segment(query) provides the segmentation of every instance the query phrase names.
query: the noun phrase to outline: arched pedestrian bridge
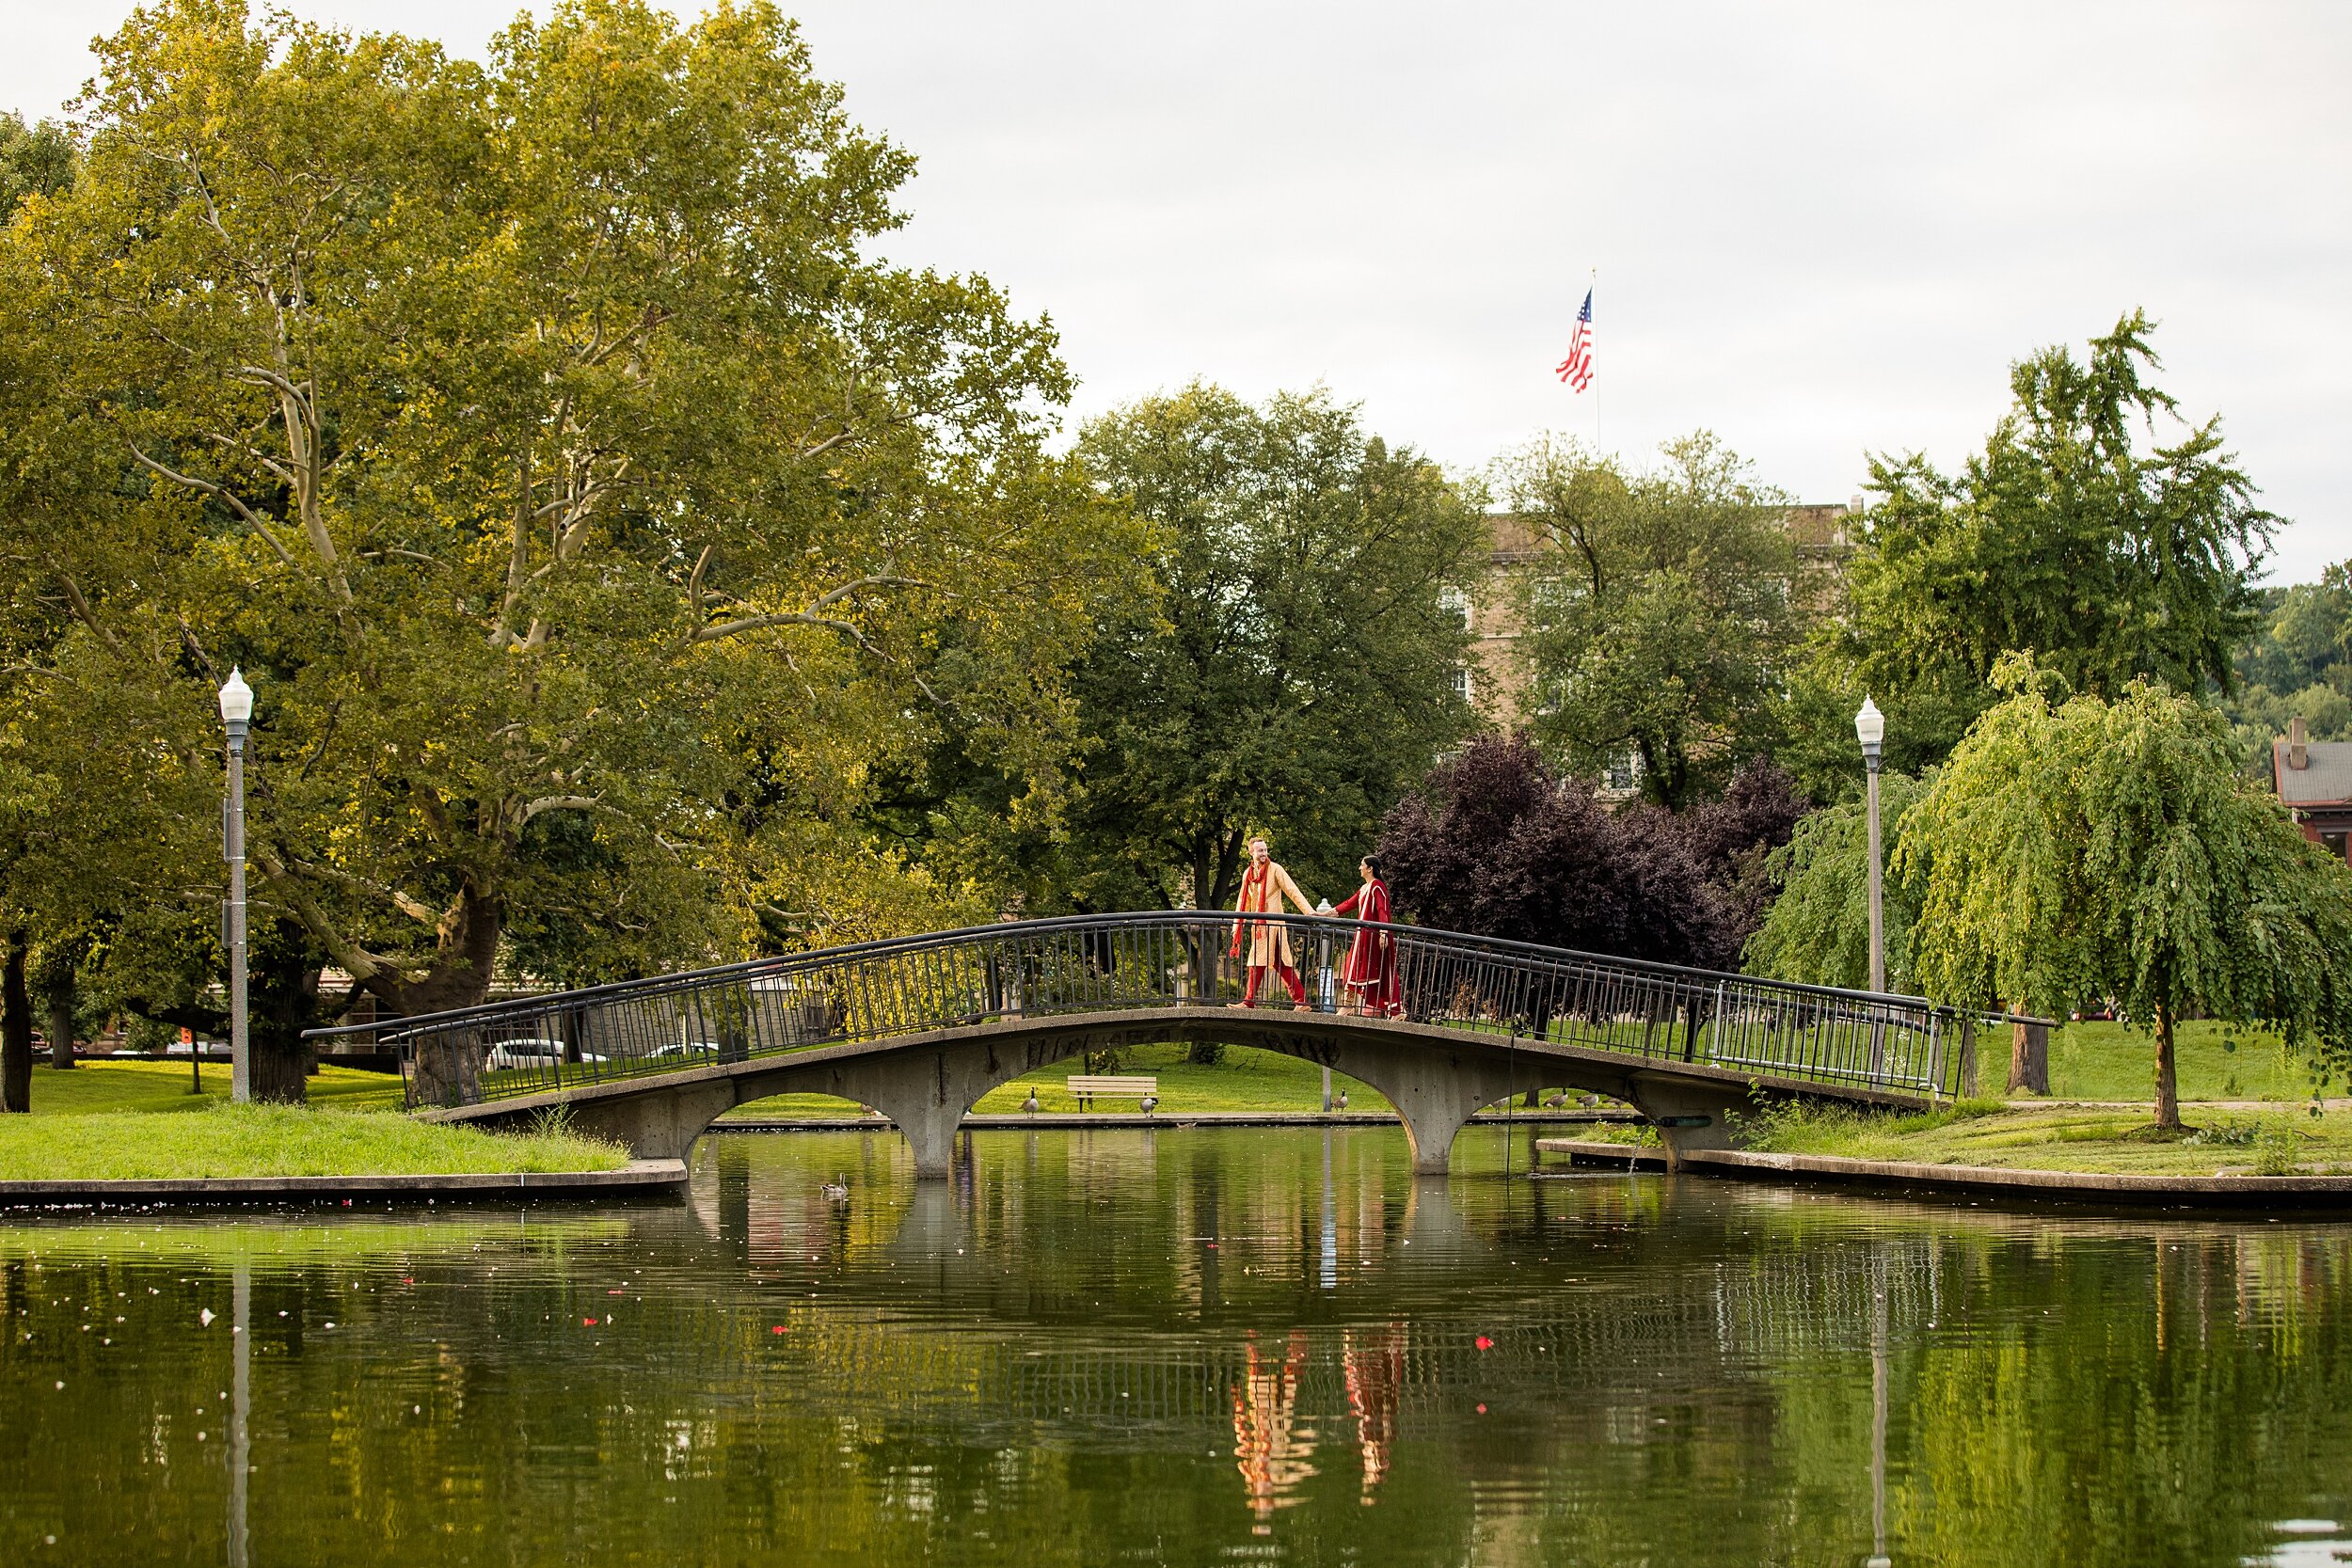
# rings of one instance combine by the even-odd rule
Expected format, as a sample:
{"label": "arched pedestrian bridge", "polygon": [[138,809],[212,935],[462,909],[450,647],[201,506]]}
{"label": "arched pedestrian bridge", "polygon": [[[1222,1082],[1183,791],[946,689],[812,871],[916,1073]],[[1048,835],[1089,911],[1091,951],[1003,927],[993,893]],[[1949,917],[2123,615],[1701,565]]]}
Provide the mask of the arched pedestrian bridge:
{"label": "arched pedestrian bridge", "polygon": [[1332,979],[1359,923],[1307,916],[1285,921],[1311,990],[1306,1008],[1280,1000],[1240,1010],[1243,971],[1227,954],[1233,916],[1181,911],[1009,923],[806,953],[335,1030],[315,1037],[369,1034],[400,1051],[411,1105],[432,1119],[503,1123],[564,1105],[582,1129],[617,1139],[644,1157],[681,1157],[715,1117],[742,1102],[792,1091],[841,1096],[885,1113],[909,1138],[920,1176],[947,1175],[955,1132],[969,1106],[1001,1084],[1080,1053],[1141,1043],[1211,1041],[1263,1047],[1327,1066],[1386,1094],[1406,1123],[1418,1171],[1442,1174],[1455,1132],[1476,1110],[1537,1086],[1565,1086],[1623,1099],[1658,1122],[1669,1152],[1730,1142],[1739,1117],[1784,1098],[1915,1109],[1962,1092],[1974,1073],[1969,1017],[1916,999],[1808,987],[1408,927],[1394,927],[1404,1016],[1389,1020],[1351,1014]]}

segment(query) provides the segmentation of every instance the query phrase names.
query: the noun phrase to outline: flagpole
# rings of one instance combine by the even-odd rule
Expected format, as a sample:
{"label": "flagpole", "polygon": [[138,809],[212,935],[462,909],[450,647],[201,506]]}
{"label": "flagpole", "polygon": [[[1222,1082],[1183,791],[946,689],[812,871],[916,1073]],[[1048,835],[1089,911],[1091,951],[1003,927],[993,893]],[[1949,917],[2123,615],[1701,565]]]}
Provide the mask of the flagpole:
{"label": "flagpole", "polygon": [[[1600,403],[1597,374],[1593,380],[1596,435],[1596,457],[1605,455],[1605,450],[1602,445]],[[1591,268],[1588,298],[1597,292],[1597,267]]]}

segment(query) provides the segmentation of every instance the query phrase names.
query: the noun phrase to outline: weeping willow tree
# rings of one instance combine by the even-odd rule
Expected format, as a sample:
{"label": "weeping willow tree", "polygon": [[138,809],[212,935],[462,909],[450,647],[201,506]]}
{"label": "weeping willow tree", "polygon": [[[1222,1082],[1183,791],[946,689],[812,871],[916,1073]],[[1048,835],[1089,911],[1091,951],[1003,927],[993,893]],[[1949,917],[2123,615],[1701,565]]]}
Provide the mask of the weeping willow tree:
{"label": "weeping willow tree", "polygon": [[2211,707],[2146,681],[2132,681],[2112,699],[2069,693],[2061,678],[2014,656],[1995,674],[2005,697],[1979,719],[1903,823],[1893,861],[1919,891],[1911,949],[1918,983],[1938,1002],[2061,1011],[2098,998],[2153,1037],[2156,1125],[2180,1128],[2174,1037],[2180,1021],[2198,1016],[2279,1030],[2289,1049],[2309,1052],[2319,1074],[2340,1072],[2352,1058],[2352,977],[2342,974],[2342,956],[2352,951],[2352,870],[2302,838],[2275,800],[2243,779],[2228,722]]}

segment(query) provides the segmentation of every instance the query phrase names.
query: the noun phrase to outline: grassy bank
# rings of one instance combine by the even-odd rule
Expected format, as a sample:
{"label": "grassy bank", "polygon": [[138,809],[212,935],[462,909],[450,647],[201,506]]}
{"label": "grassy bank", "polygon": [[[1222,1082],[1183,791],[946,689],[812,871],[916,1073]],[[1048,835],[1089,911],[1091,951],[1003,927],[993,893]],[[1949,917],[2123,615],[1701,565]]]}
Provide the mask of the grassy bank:
{"label": "grassy bank", "polygon": [[628,1163],[627,1152],[615,1145],[561,1131],[502,1135],[463,1126],[432,1125],[398,1116],[293,1107],[220,1105],[190,1115],[154,1115],[135,1111],[0,1117],[0,1180],[105,1180],[227,1177],[490,1174],[616,1169]]}
{"label": "grassy bank", "polygon": [[[1814,1154],[1857,1159],[2062,1171],[2188,1176],[2321,1174],[2352,1176],[2352,1111],[2335,1110],[2318,1118],[2302,1112],[2201,1112],[2188,1117],[2189,1136],[2153,1138],[2145,1111],[2007,1106],[1995,1101],[1971,1101],[1934,1113],[1896,1117],[1824,1107],[1787,1106],[1746,1126],[1740,1147],[1762,1152]],[[1656,1142],[1654,1129],[1622,1125],[1576,1130],[1574,1136],[1629,1144]]]}

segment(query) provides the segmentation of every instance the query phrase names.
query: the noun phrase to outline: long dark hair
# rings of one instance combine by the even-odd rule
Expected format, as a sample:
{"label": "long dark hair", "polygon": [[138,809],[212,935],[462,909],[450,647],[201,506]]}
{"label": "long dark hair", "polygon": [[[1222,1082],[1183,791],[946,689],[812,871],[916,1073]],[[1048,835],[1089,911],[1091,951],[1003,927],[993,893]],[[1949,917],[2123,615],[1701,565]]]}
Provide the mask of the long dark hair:
{"label": "long dark hair", "polygon": [[1378,854],[1367,854],[1361,857],[1361,863],[1369,867],[1375,879],[1385,879],[1385,868]]}

